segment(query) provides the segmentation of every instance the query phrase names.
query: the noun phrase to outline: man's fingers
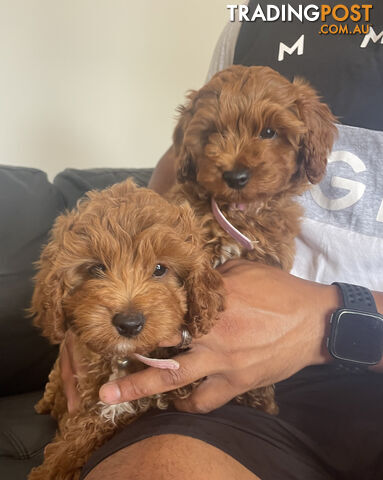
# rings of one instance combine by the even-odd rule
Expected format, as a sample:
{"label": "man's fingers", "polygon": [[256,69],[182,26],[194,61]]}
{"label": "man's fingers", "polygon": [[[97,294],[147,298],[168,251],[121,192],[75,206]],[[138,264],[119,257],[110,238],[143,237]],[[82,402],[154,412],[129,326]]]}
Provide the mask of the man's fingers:
{"label": "man's fingers", "polygon": [[207,413],[227,403],[238,394],[223,375],[213,375],[200,384],[188,398],[181,400],[177,400],[174,402],[175,406],[178,410],[193,413]]}
{"label": "man's fingers", "polygon": [[101,387],[99,394],[102,401],[109,404],[114,404],[134,400],[152,395],[169,391],[186,385],[215,372],[219,369],[214,358],[211,358],[210,352],[206,349],[200,348],[198,352],[190,351],[173,358],[180,363],[180,368],[176,370],[162,370],[151,367],[141,371],[105,384]]}

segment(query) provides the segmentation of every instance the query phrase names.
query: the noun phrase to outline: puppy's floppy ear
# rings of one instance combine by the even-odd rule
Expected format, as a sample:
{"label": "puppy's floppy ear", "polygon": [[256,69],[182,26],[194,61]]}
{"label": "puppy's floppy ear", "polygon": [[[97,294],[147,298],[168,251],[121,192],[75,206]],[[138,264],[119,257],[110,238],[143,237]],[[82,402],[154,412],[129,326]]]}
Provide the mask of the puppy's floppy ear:
{"label": "puppy's floppy ear", "polygon": [[195,215],[189,203],[185,201],[177,205],[177,221],[183,238],[182,242],[185,248],[183,257],[185,261],[185,267],[187,274],[183,278],[184,287],[186,291],[187,299],[187,311],[185,320],[191,335],[196,336],[207,333],[215,322],[217,317],[218,313],[224,309],[224,298],[225,292],[222,277],[213,267],[211,263],[209,254],[203,248],[206,243],[199,220]]}
{"label": "puppy's floppy ear", "polygon": [[330,154],[333,144],[337,134],[337,130],[335,126],[336,118],[331,112],[328,106],[321,102],[315,91],[307,82],[300,78],[295,78],[293,84],[295,86],[297,98],[295,103],[298,111],[298,115],[307,127],[307,132],[305,133],[301,144],[299,158],[303,165],[307,177],[311,183],[318,183],[324,175],[326,168],[328,155]]}
{"label": "puppy's floppy ear", "polygon": [[193,115],[194,102],[197,96],[198,91],[190,91],[187,97],[189,100],[187,104],[178,106],[179,118],[173,134],[173,145],[177,160],[177,178],[180,183],[184,183],[188,181],[196,182],[196,165],[191,153],[185,145],[184,141],[185,135]]}
{"label": "puppy's floppy ear", "polygon": [[52,231],[52,239],[45,247],[38,262],[39,271],[35,277],[35,287],[30,308],[28,313],[34,318],[33,323],[42,330],[42,334],[46,337],[53,343],[59,343],[63,340],[66,328],[62,302],[70,290],[71,285],[64,265],[60,254],[60,250],[64,241],[64,231],[69,230],[73,221],[74,213],[59,216]]}
{"label": "puppy's floppy ear", "polygon": [[186,281],[187,296],[188,300],[187,325],[190,332],[194,337],[208,332],[216,321],[219,312],[224,309],[224,290],[223,281],[221,275],[212,267],[207,255],[204,252],[196,262]]}

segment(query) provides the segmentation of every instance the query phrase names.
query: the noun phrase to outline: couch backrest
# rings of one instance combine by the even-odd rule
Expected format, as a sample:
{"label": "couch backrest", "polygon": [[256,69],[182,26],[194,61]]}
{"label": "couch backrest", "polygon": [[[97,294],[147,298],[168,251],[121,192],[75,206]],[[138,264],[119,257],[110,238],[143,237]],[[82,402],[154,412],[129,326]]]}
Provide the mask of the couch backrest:
{"label": "couch backrest", "polygon": [[35,390],[42,387],[57,353],[57,348],[50,346],[47,342],[32,325],[31,319],[27,318],[25,312],[30,303],[33,287],[32,279],[35,272],[33,264],[39,257],[43,245],[47,242],[49,231],[57,215],[67,209],[73,208],[80,197],[87,191],[95,188],[101,189],[132,176],[139,186],[146,186],[151,174],[151,169],[99,169],[83,170],[67,169],[55,177],[53,184],[49,182],[45,173],[36,169],[4,166],[0,166],[0,395],[7,395]]}

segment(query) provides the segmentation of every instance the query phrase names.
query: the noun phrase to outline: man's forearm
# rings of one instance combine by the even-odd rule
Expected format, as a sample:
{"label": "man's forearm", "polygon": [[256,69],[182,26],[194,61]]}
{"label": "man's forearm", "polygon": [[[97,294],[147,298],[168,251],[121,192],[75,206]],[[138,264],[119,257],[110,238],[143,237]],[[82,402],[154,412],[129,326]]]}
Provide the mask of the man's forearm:
{"label": "man's forearm", "polygon": [[149,182],[148,187],[162,195],[166,193],[174,185],[176,178],[176,174],[175,155],[173,145],[165,153],[161,158],[158,163],[155,169]]}
{"label": "man's forearm", "polygon": [[372,292],[376,303],[377,309],[380,314],[383,314],[383,292],[379,292],[373,291],[375,292]]}
{"label": "man's forearm", "polygon": [[[378,312],[383,315],[383,292],[378,292],[374,291],[373,294]],[[383,358],[382,358],[378,365],[372,368],[374,370],[378,372],[383,373]]]}

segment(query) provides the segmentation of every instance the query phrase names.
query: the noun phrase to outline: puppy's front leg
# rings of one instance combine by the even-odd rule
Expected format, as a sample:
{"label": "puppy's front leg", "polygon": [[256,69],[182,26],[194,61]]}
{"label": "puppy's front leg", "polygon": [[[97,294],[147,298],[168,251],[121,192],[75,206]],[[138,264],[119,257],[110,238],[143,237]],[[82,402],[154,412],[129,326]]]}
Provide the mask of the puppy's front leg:
{"label": "puppy's front leg", "polygon": [[45,449],[45,458],[43,464],[32,470],[28,477],[28,480],[78,480],[83,466],[89,458],[91,452],[100,446],[112,435],[116,428],[116,426],[101,419],[99,415],[99,409],[95,408],[92,412],[87,412],[67,417],[66,421],[61,424],[61,432],[57,433],[55,439]]}

